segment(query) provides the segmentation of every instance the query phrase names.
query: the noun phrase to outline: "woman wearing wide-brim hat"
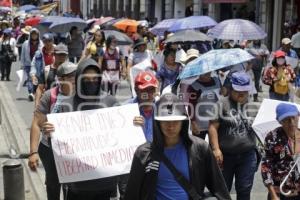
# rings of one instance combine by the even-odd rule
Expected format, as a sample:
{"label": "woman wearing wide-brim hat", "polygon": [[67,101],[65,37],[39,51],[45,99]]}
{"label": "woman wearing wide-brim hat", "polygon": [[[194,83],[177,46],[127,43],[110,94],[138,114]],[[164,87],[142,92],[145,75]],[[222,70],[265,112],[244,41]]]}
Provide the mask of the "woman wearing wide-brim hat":
{"label": "woman wearing wide-brim hat", "polygon": [[[181,102],[177,96],[169,93],[162,96],[156,105],[153,124],[153,141],[144,144],[138,147],[134,155],[126,192],[125,196],[125,200],[143,200],[166,199],[178,199],[182,200],[197,199],[205,199],[204,190],[206,186],[213,196],[217,199],[227,200],[231,199],[226,187],[224,179],[211,150],[208,144],[203,140],[189,134],[189,119],[183,102]],[[177,174],[172,170],[172,166],[177,170]],[[183,182],[188,183],[184,186]]]}
{"label": "woman wearing wide-brim hat", "polygon": [[18,49],[19,55],[21,55],[22,49],[22,44],[27,40],[28,40],[29,35],[32,28],[31,26],[25,26],[25,27],[21,29],[21,35],[17,38],[17,42],[16,46]]}

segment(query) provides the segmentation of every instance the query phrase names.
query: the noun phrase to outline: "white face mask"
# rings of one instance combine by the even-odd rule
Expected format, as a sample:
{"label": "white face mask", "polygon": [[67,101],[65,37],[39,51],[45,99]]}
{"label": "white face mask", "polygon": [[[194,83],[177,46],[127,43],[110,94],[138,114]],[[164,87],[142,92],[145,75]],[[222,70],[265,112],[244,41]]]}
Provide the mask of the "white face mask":
{"label": "white face mask", "polygon": [[276,59],[277,64],[279,65],[283,65],[285,63],[285,59],[283,58],[280,58]]}

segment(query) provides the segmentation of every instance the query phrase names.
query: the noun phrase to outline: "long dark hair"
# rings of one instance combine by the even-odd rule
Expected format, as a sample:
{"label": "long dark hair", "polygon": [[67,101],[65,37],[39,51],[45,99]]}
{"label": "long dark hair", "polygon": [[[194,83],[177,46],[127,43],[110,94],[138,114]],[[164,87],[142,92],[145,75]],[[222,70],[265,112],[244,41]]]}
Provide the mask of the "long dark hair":
{"label": "long dark hair", "polygon": [[105,41],[105,36],[104,32],[99,29],[97,30],[96,30],[93,36],[92,41],[93,42],[95,42],[95,35],[97,32],[101,32],[100,33],[102,37],[101,41],[100,42],[100,43],[102,47]]}
{"label": "long dark hair", "polygon": [[106,48],[109,48],[112,42],[112,41],[116,39],[116,37],[112,35],[109,35],[107,38],[105,44],[106,42]]}

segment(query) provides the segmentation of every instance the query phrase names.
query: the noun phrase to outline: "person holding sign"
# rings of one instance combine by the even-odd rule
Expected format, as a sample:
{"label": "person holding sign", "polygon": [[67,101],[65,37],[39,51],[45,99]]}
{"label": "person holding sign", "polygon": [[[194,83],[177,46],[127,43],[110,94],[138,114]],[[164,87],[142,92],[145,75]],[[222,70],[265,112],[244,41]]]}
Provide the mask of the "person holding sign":
{"label": "person holding sign", "polygon": [[[50,113],[58,113],[70,111],[68,106],[70,102],[70,96],[73,95],[75,79],[75,74],[77,66],[72,63],[66,62],[61,65],[57,70],[57,74],[59,82],[58,86],[46,91],[42,97],[34,113],[31,129],[30,136],[30,154],[28,162],[29,167],[32,171],[36,171],[37,167],[39,164],[39,155],[42,161],[46,174],[46,182],[47,196],[48,200],[60,200],[60,186],[58,178],[52,150],[50,141],[47,135],[52,129],[51,125],[48,124],[46,115]],[[40,132],[44,133],[40,142]]]}
{"label": "person holding sign", "polygon": [[184,103],[179,101],[176,95],[168,93],[162,96],[157,104],[154,119],[153,142],[144,144],[138,147],[134,155],[129,179],[125,196],[125,200],[141,200],[178,199],[182,200],[195,199],[202,199],[204,196],[204,187],[206,186],[215,197],[222,200],[231,199],[226,187],[224,180],[213,154],[208,144],[203,140],[188,134],[189,122],[185,109]]}
{"label": "person holding sign", "polygon": [[[101,70],[96,61],[91,58],[87,58],[89,59],[84,59],[78,64],[78,68],[76,74],[76,79],[75,83],[76,89],[74,97],[72,104],[73,111],[80,111],[97,109],[111,107],[118,105],[117,100],[113,96],[107,95],[101,95]],[[65,184],[65,188],[67,188],[66,200],[95,200],[93,199],[109,200],[111,195],[112,197],[117,187],[117,177],[109,177],[105,178],[85,181],[77,182],[73,182]],[[52,131],[54,128],[52,125]]]}
{"label": "person holding sign", "polygon": [[262,160],[261,171],[263,182],[268,189],[269,192],[268,199],[273,200],[293,200],[300,199],[300,188],[299,190],[300,181],[299,174],[296,172],[291,174],[288,179],[285,185],[284,190],[292,190],[291,196],[283,196],[280,192],[279,187],[283,180],[288,174],[291,168],[291,164],[294,163],[294,155],[299,154],[300,152],[300,132],[298,128],[298,124],[300,112],[296,106],[291,104],[285,103],[280,103],[276,108],[276,118],[281,125],[280,127],[275,129],[268,134],[265,139],[265,154]]}
{"label": "person holding sign", "polygon": [[140,72],[135,79],[135,90],[137,94],[137,97],[130,100],[128,103],[138,103],[139,105],[140,112],[141,116],[138,116],[133,119],[133,123],[136,125],[139,125],[143,127],[143,132],[144,130],[145,137],[148,142],[152,142],[153,138],[153,119],[155,100],[155,95],[157,91],[158,85],[158,81],[153,73],[145,71],[146,72]]}

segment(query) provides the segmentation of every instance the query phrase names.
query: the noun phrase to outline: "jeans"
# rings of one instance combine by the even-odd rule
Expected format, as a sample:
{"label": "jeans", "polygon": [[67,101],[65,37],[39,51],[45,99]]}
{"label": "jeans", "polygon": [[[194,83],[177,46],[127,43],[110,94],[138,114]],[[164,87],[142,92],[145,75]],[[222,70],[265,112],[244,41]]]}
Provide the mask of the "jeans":
{"label": "jeans", "polygon": [[60,195],[61,185],[59,182],[56,168],[55,164],[54,157],[51,147],[48,147],[43,144],[40,144],[39,147],[38,151],[39,155],[44,167],[46,176],[46,183],[47,199],[50,200],[60,200]]}
{"label": "jeans", "polygon": [[235,187],[237,195],[237,200],[250,200],[251,189],[252,189],[254,177],[256,171],[257,159],[255,149],[254,149],[247,152],[239,154],[225,154],[224,152],[223,159],[224,159],[223,163],[223,170],[222,172],[229,192],[231,191],[233,180],[234,177],[235,179]]}
{"label": "jeans", "polygon": [[30,74],[30,72],[31,66],[24,66],[24,70],[27,76],[27,81],[26,79],[28,91],[29,95],[31,93],[35,93],[36,89],[36,86],[33,85],[32,80]]}
{"label": "jeans", "polygon": [[1,73],[2,77],[1,75],[1,80],[5,80],[3,79],[6,78],[6,80],[10,80],[10,76],[11,70],[12,62],[3,62],[2,60],[1,67]]}
{"label": "jeans", "polygon": [[288,95],[290,94],[282,95],[278,94],[274,92],[271,92],[270,90],[269,94],[269,98],[271,99],[283,101],[289,101],[290,96]]}

